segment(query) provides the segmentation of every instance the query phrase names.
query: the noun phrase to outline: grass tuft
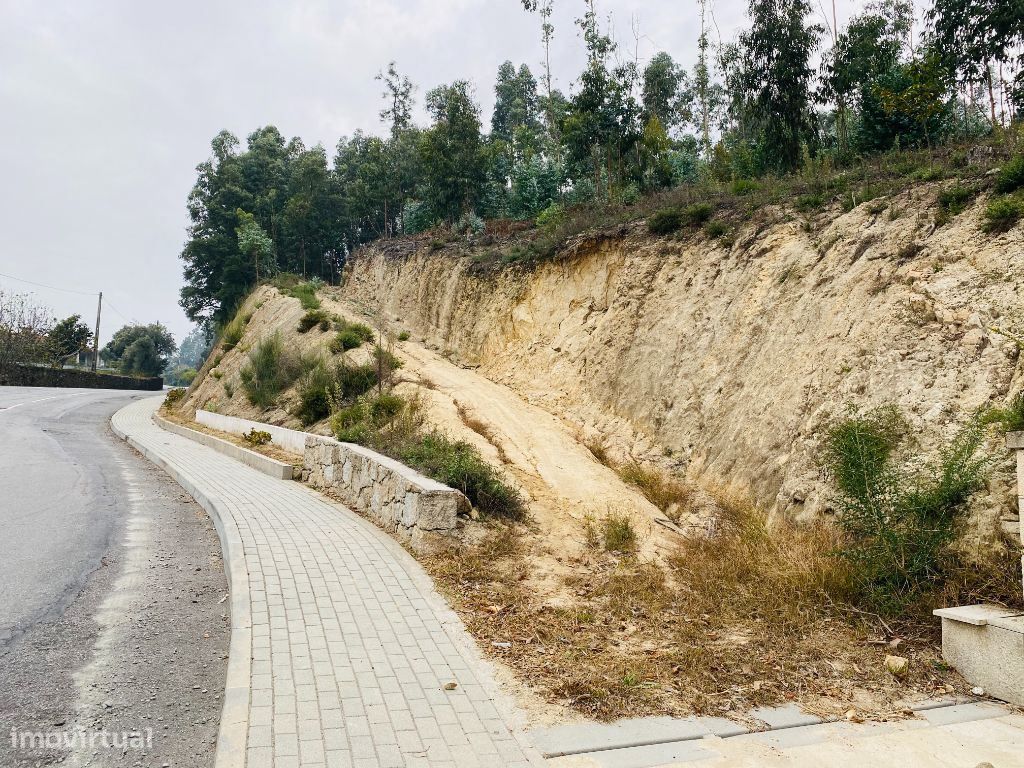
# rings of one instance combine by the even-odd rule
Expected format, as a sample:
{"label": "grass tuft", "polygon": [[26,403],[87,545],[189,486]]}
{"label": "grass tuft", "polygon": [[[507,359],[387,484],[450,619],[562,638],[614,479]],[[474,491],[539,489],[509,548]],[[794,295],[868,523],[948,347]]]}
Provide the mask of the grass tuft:
{"label": "grass tuft", "polygon": [[258,343],[251,351],[246,363],[240,371],[241,384],[251,404],[266,409],[275,403],[278,396],[302,374],[305,366],[304,362],[286,349],[280,335],[275,333]]}
{"label": "grass tuft", "polygon": [[315,327],[319,326],[320,330],[325,331],[329,329],[331,321],[331,315],[327,312],[321,309],[314,309],[306,312],[300,320],[298,326],[299,333],[306,333]]}
{"label": "grass tuft", "polygon": [[620,478],[625,482],[636,487],[646,498],[674,522],[678,523],[682,516],[691,508],[693,500],[693,488],[688,484],[669,476],[655,468],[646,468],[634,462],[621,467],[619,471]]}

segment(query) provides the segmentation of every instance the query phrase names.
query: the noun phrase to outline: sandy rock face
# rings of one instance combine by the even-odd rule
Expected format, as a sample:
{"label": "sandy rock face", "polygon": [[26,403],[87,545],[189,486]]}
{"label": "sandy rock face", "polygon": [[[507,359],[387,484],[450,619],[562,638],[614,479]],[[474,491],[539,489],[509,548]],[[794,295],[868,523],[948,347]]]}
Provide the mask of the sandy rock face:
{"label": "sandy rock face", "polygon": [[[980,204],[938,230],[931,222],[934,193],[917,189],[891,200],[888,212],[869,204],[809,228],[776,209],[758,213],[728,246],[700,235],[681,241],[650,237],[641,223],[622,234],[573,242],[557,259],[532,268],[480,271],[468,255],[424,247],[394,255],[387,244],[359,252],[348,265],[343,298],[387,318],[574,425],[586,439],[603,439],[614,459],[652,459],[702,479],[754,494],[761,502],[800,516],[828,509],[828,493],[816,461],[822,427],[849,404],[865,407],[895,402],[920,432],[923,451],[950,436],[976,409],[1004,401],[1019,385],[1018,347],[992,328],[1022,326],[1016,314],[1024,278],[1024,239],[1020,228],[996,238],[978,228]],[[1012,501],[1002,467],[977,513],[979,533],[998,531],[1000,515]]]}

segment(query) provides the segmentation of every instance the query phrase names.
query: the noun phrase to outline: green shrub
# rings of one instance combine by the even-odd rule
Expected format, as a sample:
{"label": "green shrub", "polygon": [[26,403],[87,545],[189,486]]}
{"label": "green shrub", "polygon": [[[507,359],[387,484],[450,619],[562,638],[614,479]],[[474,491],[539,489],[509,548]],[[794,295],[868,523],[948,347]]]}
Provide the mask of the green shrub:
{"label": "green shrub", "polygon": [[958,182],[953,185],[941,191],[938,197],[939,204],[943,211],[951,215],[956,215],[962,212],[970,201],[977,195],[978,191],[975,187],[962,184]]}
{"label": "green shrub", "polygon": [[308,311],[319,310],[321,303],[317,296],[317,286],[309,281],[295,286],[290,292],[291,296],[298,299],[303,309]]}
{"label": "green shrub", "polygon": [[728,233],[729,229],[728,225],[724,222],[719,220],[711,220],[705,226],[705,231],[710,238],[719,238]]}
{"label": "green shrub", "polygon": [[280,393],[294,382],[302,372],[303,363],[286,350],[279,334],[275,334],[260,342],[254,347],[240,373],[241,384],[250,403],[265,409],[273,405]]}
{"label": "green shrub", "polygon": [[996,185],[996,191],[1000,193],[1009,193],[1014,192],[1024,187],[1024,154],[1018,154],[1007,163],[1001,170],[997,178]]}
{"label": "green shrub", "polygon": [[300,320],[298,326],[299,333],[306,333],[313,328],[319,326],[321,330],[325,331],[329,329],[331,320],[331,315],[325,311],[320,309],[313,309],[306,312]]}
{"label": "green shrub", "polygon": [[255,447],[266,445],[272,443],[272,437],[270,433],[266,431],[258,430],[254,428],[247,433],[243,433],[242,437],[246,442]]}
{"label": "green shrub", "polygon": [[826,198],[823,194],[817,193],[803,194],[797,198],[796,205],[797,209],[804,211],[808,211],[820,209],[825,203]]}
{"label": "green shrub", "polygon": [[391,373],[401,368],[403,364],[391,351],[378,344],[374,347],[373,356],[374,364],[379,376],[383,380],[387,380]]}
{"label": "green shrub", "polygon": [[235,316],[224,328],[222,333],[223,347],[226,350],[233,349],[241,340],[244,334],[245,329],[250,319],[249,315],[239,312]]}
{"label": "green shrub", "polygon": [[648,230],[654,235],[665,235],[673,233],[685,226],[698,226],[710,220],[714,213],[714,207],[707,203],[698,203],[683,209],[673,208],[663,209],[652,214],[648,220]]}
{"label": "green shrub", "polygon": [[485,514],[520,519],[525,516],[526,506],[521,494],[513,487],[507,484],[499,471],[487,464],[469,443],[452,440],[438,431],[424,432],[418,401],[406,401],[392,393],[386,392],[373,396],[365,395],[353,402],[336,410],[331,419],[331,429],[338,440],[368,446],[407,464],[428,476],[463,492],[474,506]]}
{"label": "green shrub", "polygon": [[525,517],[526,504],[519,491],[507,483],[499,471],[485,462],[473,446],[463,441],[456,441],[437,431],[431,431],[402,447],[398,459],[432,478],[453,488],[460,490],[481,513],[498,517],[521,519]]}
{"label": "green shrub", "polygon": [[409,340],[411,336],[408,331],[403,330],[397,335],[397,340],[403,342]]}
{"label": "green shrub", "polygon": [[944,169],[939,166],[933,166],[921,169],[912,175],[918,180],[924,182],[932,182],[941,180],[946,177],[946,173]]}
{"label": "green shrub", "polygon": [[234,388],[233,384],[229,381],[225,381],[223,385],[224,389],[226,395],[229,400],[233,398],[234,392]]}
{"label": "green shrub", "polygon": [[367,392],[378,384],[377,373],[374,366],[368,364],[357,366],[342,363],[336,370],[335,379],[341,398],[345,400],[354,400]]}
{"label": "green shrub", "polygon": [[331,352],[337,354],[360,346],[365,342],[374,340],[374,333],[367,325],[359,323],[350,323],[343,320],[339,320],[334,324],[338,331],[337,335],[330,341],[329,348]]}
{"label": "green shrub", "polygon": [[168,408],[172,408],[182,401],[186,394],[186,388],[175,388],[169,390],[165,398],[163,405]]}
{"label": "green shrub", "polygon": [[733,195],[740,196],[747,196],[759,190],[761,186],[759,182],[751,179],[736,179],[731,186],[731,191]]}
{"label": "green shrub", "polygon": [[984,413],[984,421],[988,424],[997,424],[1005,432],[1017,432],[1024,431],[1024,390],[1014,396],[1006,406],[999,408],[993,408]]}
{"label": "green shrub", "polygon": [[338,332],[328,345],[331,352],[337,354],[349,350],[357,348],[363,343],[363,339],[359,335],[348,329]]}
{"label": "green shrub", "polygon": [[548,232],[553,232],[564,222],[566,215],[565,209],[561,204],[556,202],[551,204],[546,208],[537,216],[536,223],[537,227]]}
{"label": "green shrub", "polygon": [[683,211],[683,215],[685,223],[690,226],[699,226],[710,220],[714,214],[714,207],[708,203],[698,203],[688,207]]}
{"label": "green shrub", "polygon": [[348,330],[356,334],[364,342],[370,342],[374,341],[375,337],[374,331],[366,324],[341,320],[337,324],[338,330]]}
{"label": "green shrub", "polygon": [[678,208],[661,209],[650,216],[647,223],[649,232],[655,235],[665,235],[673,233],[682,227],[684,222],[683,212]]}
{"label": "green shrub", "polygon": [[223,377],[223,372],[218,369],[214,369],[211,373],[214,379],[219,380]]}
{"label": "green shrub", "polygon": [[333,402],[339,398],[339,388],[334,374],[323,360],[319,361],[300,377],[297,390],[299,397],[299,403],[293,413],[306,427],[327,418],[330,414]]}
{"label": "green shrub", "polygon": [[303,309],[308,310],[319,309],[321,305],[316,293],[323,285],[323,281],[317,278],[304,282],[301,277],[293,273],[280,273],[272,278],[269,282],[280,291],[283,295],[299,299]]}
{"label": "green shrub", "polygon": [[363,397],[347,406],[338,409],[331,418],[331,430],[340,441],[361,444],[378,449],[384,448],[384,443],[380,438],[380,432],[387,427],[402,412],[406,405],[403,399],[391,393],[385,393],[372,397]]}
{"label": "green shrub", "polygon": [[829,426],[821,459],[836,488],[835,503],[840,524],[850,537],[841,554],[853,564],[856,578],[865,598],[881,611],[897,610],[931,581],[941,578],[941,562],[956,534],[971,496],[984,485],[989,459],[979,455],[983,436],[980,420],[970,424],[939,452],[936,462],[901,460],[899,452],[909,434],[909,426],[897,408],[889,406],[862,413],[852,411]]}
{"label": "green shrub", "polygon": [[983,216],[984,220],[983,229],[989,233],[999,233],[1009,231],[1024,215],[1024,202],[1014,197],[1005,196],[992,199],[987,206]]}

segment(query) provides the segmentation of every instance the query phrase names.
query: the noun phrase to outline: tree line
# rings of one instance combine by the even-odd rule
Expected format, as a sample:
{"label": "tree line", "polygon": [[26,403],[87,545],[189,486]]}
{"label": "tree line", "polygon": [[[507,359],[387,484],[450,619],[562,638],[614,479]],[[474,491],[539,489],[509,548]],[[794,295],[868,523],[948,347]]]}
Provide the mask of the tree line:
{"label": "tree line", "polygon": [[[54,368],[77,364],[83,355],[87,366],[95,353],[93,330],[76,313],[58,321],[48,308],[36,302],[31,295],[4,291],[0,287],[0,371],[16,365],[44,365]],[[99,351],[105,366],[125,375],[154,377],[161,376],[179,350],[169,330],[160,323],[145,325],[125,325],[115,333],[110,342]],[[202,337],[196,331],[189,339]]]}
{"label": "tree line", "polygon": [[1021,45],[1024,40],[1024,0],[933,0],[924,33],[912,37],[913,8],[909,0],[871,0],[840,30],[814,22],[809,0],[749,0],[749,25],[731,43],[711,41],[709,0],[701,0],[697,59],[687,68],[662,51],[643,64],[622,49],[603,25],[594,0],[584,0],[577,24],[587,60],[568,94],[554,88],[549,56],[555,41],[552,0],[523,0],[524,10],[537,15],[544,53],[539,80],[527,64],[503,63],[497,72],[494,111],[486,130],[472,86],[466,79],[438,86],[424,94],[429,124],[417,126],[413,117],[417,87],[392,64],[378,75],[384,100],[380,116],[387,129],[381,136],[360,131],[339,141],[331,158],[323,146],[306,147],[299,138],[287,140],[271,125],[250,133],[244,146],[226,130],[212,140],[212,158],[200,164],[188,204],[190,225],[183,253],[186,283],[180,301],[192,321],[222,325],[254,284],[280,270],[334,283],[347,254],[364,242],[446,225],[458,231],[480,231],[484,220],[554,218],[566,205],[631,203],[644,194],[705,178],[731,180],[789,173],[825,158],[839,166],[870,154],[990,134],[1014,123],[1024,102]]}

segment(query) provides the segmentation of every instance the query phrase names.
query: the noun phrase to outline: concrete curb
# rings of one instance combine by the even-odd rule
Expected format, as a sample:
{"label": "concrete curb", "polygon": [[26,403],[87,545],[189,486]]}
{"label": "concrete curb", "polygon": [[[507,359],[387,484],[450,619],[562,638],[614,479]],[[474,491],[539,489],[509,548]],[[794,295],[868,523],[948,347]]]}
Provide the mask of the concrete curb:
{"label": "concrete curb", "polygon": [[163,429],[195,441],[229,457],[237,460],[265,474],[278,479],[291,480],[295,475],[295,469],[294,465],[279,461],[250,450],[243,448],[223,439],[195,430],[188,428],[165,419],[158,414],[154,414],[154,421]]}
{"label": "concrete curb", "polygon": [[[195,487],[183,473],[136,441],[117,424],[122,408],[111,417],[112,431],[171,477],[207,511],[214,523],[220,540],[230,595],[231,630],[224,702],[219,729],[214,768],[244,768],[246,760],[246,742],[248,729],[251,686],[252,630],[248,572],[245,562],[241,537],[235,524],[221,513],[215,503]],[[160,427],[170,423],[163,418],[154,417]]]}

